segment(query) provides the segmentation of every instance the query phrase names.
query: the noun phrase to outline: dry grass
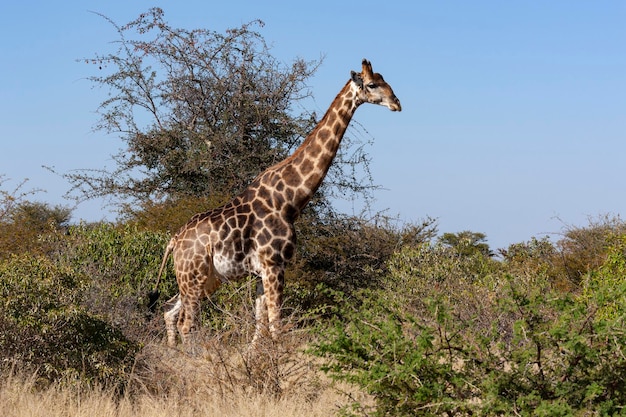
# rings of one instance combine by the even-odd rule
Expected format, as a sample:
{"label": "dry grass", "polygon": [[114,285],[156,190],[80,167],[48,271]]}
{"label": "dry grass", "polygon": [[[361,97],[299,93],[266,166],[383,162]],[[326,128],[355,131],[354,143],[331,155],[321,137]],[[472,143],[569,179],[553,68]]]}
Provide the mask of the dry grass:
{"label": "dry grass", "polygon": [[331,416],[350,401],[345,392],[329,381],[314,363],[315,359],[302,352],[302,337],[294,331],[289,333],[278,343],[270,341],[260,345],[253,355],[245,343],[236,343],[231,339],[214,337],[198,344],[193,354],[169,348],[160,342],[150,343],[142,350],[123,396],[117,395],[111,390],[83,385],[55,384],[43,388],[39,387],[36,375],[25,375],[13,371],[0,380],[0,401],[3,416],[14,417],[75,417],[90,416],[140,417],[217,415],[221,417],[238,416]]}
{"label": "dry grass", "polygon": [[97,416],[134,417],[180,416],[217,415],[224,417],[235,416],[273,416],[278,415],[282,417],[311,416],[328,416],[333,414],[342,400],[333,389],[324,389],[313,402],[301,397],[283,397],[277,400],[260,394],[240,393],[225,399],[201,389],[184,399],[180,398],[158,397],[147,394],[119,399],[106,390],[92,389],[65,388],[54,386],[41,390],[36,389],[32,378],[14,377],[4,381],[0,390],[0,401],[4,416],[11,417],[93,417]]}
{"label": "dry grass", "polygon": [[152,323],[158,330],[151,333],[155,339],[145,341],[143,348],[136,357],[132,372],[125,379],[126,383],[122,394],[112,389],[96,387],[74,381],[66,381],[43,386],[37,376],[15,369],[0,375],[0,416],[15,417],[98,417],[102,416],[127,417],[141,417],[217,415],[221,417],[267,416],[294,417],[298,416],[327,417],[335,414],[340,408],[357,400],[363,403],[363,396],[356,389],[330,381],[320,369],[319,360],[303,352],[310,341],[310,335],[304,330],[299,330],[295,313],[285,318],[286,331],[276,342],[268,337],[251,350],[250,343],[255,326],[254,317],[249,301],[250,294],[236,291],[232,297],[242,297],[247,301],[234,299],[235,311],[220,311],[223,324],[218,331],[210,330],[216,326],[202,325],[195,335],[192,349],[169,348],[163,340],[163,325],[159,316]]}
{"label": "dry grass", "polygon": [[157,397],[146,393],[138,396],[117,398],[106,390],[94,389],[65,388],[55,385],[42,390],[36,388],[32,378],[13,377],[4,381],[0,390],[0,402],[4,416],[11,417],[93,417],[97,416],[134,417],[180,416],[217,415],[224,417],[235,416],[273,416],[278,415],[282,417],[311,416],[329,416],[335,412],[342,399],[336,391],[328,388],[319,393],[314,402],[301,397],[283,397],[279,399],[269,398],[261,394],[241,393],[223,399],[202,389],[186,398]]}

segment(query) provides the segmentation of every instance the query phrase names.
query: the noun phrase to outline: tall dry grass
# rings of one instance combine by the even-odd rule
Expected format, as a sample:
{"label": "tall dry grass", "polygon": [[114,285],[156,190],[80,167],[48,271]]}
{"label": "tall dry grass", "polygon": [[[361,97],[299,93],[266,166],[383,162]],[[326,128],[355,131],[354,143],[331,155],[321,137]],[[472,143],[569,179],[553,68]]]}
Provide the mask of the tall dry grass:
{"label": "tall dry grass", "polygon": [[2,416],[13,417],[158,417],[212,415],[223,417],[238,416],[277,416],[286,417],[309,416],[331,416],[351,401],[345,386],[341,389],[325,377],[313,358],[302,352],[305,337],[293,330],[282,337],[279,342],[268,340],[260,344],[254,352],[250,352],[248,344],[234,340],[227,335],[200,338],[191,352],[168,347],[159,341],[150,342],[143,349],[137,359],[133,372],[129,377],[123,395],[106,388],[89,386],[75,381],[66,381],[42,387],[35,374],[25,374],[15,370],[0,376],[0,408]]}
{"label": "tall dry grass", "polygon": [[332,382],[320,369],[319,359],[303,353],[311,340],[310,331],[304,330],[297,320],[300,315],[293,313],[285,317],[285,332],[276,340],[266,337],[251,351],[250,342],[255,329],[254,315],[250,301],[254,289],[250,284],[231,291],[225,304],[235,306],[228,309],[216,309],[216,323],[203,323],[194,334],[192,346],[171,348],[164,342],[164,328],[160,314],[146,325],[141,352],[136,355],[132,371],[124,377],[125,385],[108,388],[89,385],[85,381],[69,380],[49,384],[39,379],[36,373],[20,370],[19,365],[3,373],[7,366],[0,363],[0,417],[125,417],[196,416],[200,415],[226,417],[267,416],[294,417],[298,416],[327,417],[335,414],[340,408],[357,400],[363,403],[363,395],[353,388]]}
{"label": "tall dry grass", "polygon": [[42,389],[36,388],[35,378],[15,375],[4,380],[0,389],[0,407],[3,416],[12,417],[146,417],[196,416],[200,415],[228,417],[233,416],[276,416],[287,417],[310,416],[331,416],[344,399],[334,390],[328,387],[322,390],[313,401],[301,396],[284,396],[278,399],[255,393],[240,392],[226,397],[221,397],[199,387],[197,392],[185,397],[161,397],[145,393],[141,395],[117,397],[109,391],[96,388],[64,387],[60,385],[55,385]]}
{"label": "tall dry grass", "polygon": [[310,416],[332,416],[342,400],[336,392],[328,389],[321,392],[315,401],[309,401],[305,398],[285,396],[279,399],[269,398],[260,394],[251,394],[243,392],[225,399],[202,390],[184,400],[146,394],[134,397],[123,397],[119,399],[106,390],[94,389],[82,389],[54,386],[41,390],[35,389],[32,379],[15,377],[4,381],[0,390],[0,402],[3,415],[9,417],[107,417],[158,417],[212,415],[225,417],[236,416],[276,416],[287,417]]}

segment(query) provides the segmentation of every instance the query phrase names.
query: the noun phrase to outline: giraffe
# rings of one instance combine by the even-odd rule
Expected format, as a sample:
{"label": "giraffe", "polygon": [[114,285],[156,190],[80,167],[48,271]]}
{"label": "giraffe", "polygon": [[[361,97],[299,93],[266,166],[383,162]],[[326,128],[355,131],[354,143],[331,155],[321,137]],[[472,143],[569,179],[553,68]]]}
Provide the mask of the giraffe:
{"label": "giraffe", "polygon": [[157,288],[170,253],[173,257],[179,293],[166,302],[164,315],[169,346],[175,345],[177,329],[184,344],[188,343],[200,306],[200,301],[209,296],[223,283],[252,274],[257,277],[257,296],[255,302],[256,327],[252,343],[265,331],[274,339],[281,331],[281,309],[283,297],[285,264],[293,257],[296,243],[294,223],[321,184],[336,154],[344,134],[356,109],[363,103],[383,105],[393,111],[401,111],[400,101],[380,74],[374,73],[370,62],[364,58],[360,74],[352,70],[348,81],[338,94],[321,120],[293,154],[262,172],[238,195],[221,207],[193,216],[171,239],[167,245],[157,279]]}

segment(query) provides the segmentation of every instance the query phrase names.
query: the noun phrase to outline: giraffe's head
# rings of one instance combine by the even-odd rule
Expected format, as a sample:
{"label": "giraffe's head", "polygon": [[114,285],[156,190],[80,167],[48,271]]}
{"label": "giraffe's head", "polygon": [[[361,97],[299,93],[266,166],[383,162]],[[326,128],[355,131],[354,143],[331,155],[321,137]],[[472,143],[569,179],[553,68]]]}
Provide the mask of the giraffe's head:
{"label": "giraffe's head", "polygon": [[361,101],[376,104],[382,105],[393,111],[401,111],[401,105],[399,100],[395,95],[390,85],[384,81],[383,77],[378,73],[373,73],[371,63],[367,60],[363,58],[362,65],[362,73],[351,72],[351,79],[357,89],[357,93]]}

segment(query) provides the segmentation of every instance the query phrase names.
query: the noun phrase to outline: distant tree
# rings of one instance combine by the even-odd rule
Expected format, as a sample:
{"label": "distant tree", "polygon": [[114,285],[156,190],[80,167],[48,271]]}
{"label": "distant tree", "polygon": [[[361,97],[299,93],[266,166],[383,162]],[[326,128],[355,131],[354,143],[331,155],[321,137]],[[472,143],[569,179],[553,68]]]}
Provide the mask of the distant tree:
{"label": "distant tree", "polygon": [[[221,33],[205,29],[185,30],[169,26],[161,9],[153,8],[126,25],[120,26],[103,16],[118,31],[117,52],[83,60],[96,65],[106,75],[88,77],[94,84],[109,90],[109,96],[99,106],[100,120],[94,129],[120,135],[127,147],[112,157],[117,165],[113,171],[82,169],[64,175],[73,186],[68,194],[78,200],[103,197],[127,203],[126,208],[140,208],[158,201],[174,200],[211,195],[213,200],[227,198],[245,187],[260,171],[288,155],[316,123],[315,116],[305,112],[297,114],[295,103],[311,95],[304,82],[317,70],[319,62],[296,59],[291,66],[286,66],[273,57],[263,38],[256,30],[264,24],[257,19]],[[339,167],[329,174],[335,185],[362,192],[367,189],[344,168]],[[339,164],[360,165],[369,162],[360,148],[356,151],[360,157],[338,158]]]}
{"label": "distant tree", "polygon": [[17,224],[22,224],[31,229],[42,231],[52,228],[63,228],[68,226],[72,211],[70,208],[59,205],[53,207],[46,203],[40,202],[33,202],[27,201],[21,203],[14,208],[10,214],[10,223]]}
{"label": "distant tree", "polygon": [[46,203],[26,201],[21,201],[9,209],[4,217],[0,221],[0,259],[16,253],[48,253],[54,249],[54,245],[42,238],[44,235],[65,229],[69,224],[72,212],[70,208],[58,205],[53,207]]}
{"label": "distant tree", "polygon": [[444,233],[439,239],[441,243],[457,250],[462,255],[471,255],[478,252],[488,257],[494,256],[487,243],[485,243],[486,239],[486,235],[478,232],[463,231],[456,233]]}
{"label": "distant tree", "polygon": [[587,226],[579,226],[565,225],[562,237],[556,245],[560,252],[560,261],[568,278],[572,283],[577,284],[592,270],[596,269],[605,262],[608,248],[612,245],[613,238],[626,234],[626,223],[618,216],[606,215],[590,218]]}
{"label": "distant tree", "polygon": [[28,201],[32,196],[42,191],[41,189],[26,189],[27,179],[22,180],[14,186],[7,189],[5,185],[11,181],[4,175],[0,174],[0,259],[4,259],[16,253],[33,252],[43,252],[46,245],[40,238],[44,233],[66,227],[71,216],[71,209],[60,206],[52,207],[45,203]]}
{"label": "distant tree", "polygon": [[13,211],[16,206],[25,201],[27,201],[27,197],[31,196],[42,190],[34,189],[26,190],[25,186],[29,179],[24,179],[11,189],[7,190],[3,188],[9,180],[4,174],[0,174],[0,222],[6,221]]}

